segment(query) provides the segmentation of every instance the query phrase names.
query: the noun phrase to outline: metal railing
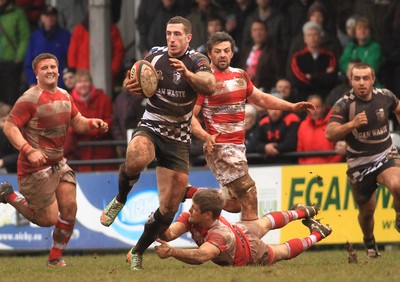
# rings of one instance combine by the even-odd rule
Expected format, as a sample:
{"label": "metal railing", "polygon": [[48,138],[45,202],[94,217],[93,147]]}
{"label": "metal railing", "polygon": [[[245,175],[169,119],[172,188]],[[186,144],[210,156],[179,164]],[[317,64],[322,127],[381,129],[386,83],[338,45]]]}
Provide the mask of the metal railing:
{"label": "metal railing", "polygon": [[[70,166],[89,165],[101,165],[120,164],[125,161],[125,158],[113,158],[111,159],[104,159],[82,160],[69,160],[68,163]],[[291,158],[293,159],[301,157],[309,157],[322,156],[337,155],[336,151],[332,150],[326,150],[322,151],[315,151],[289,152],[283,153],[278,156],[281,158]],[[78,147],[97,146],[126,146],[127,142],[123,140],[112,140],[108,141],[88,141],[78,142]],[[264,155],[259,153],[249,153],[246,154],[249,164],[256,160],[259,162],[266,159]],[[204,156],[198,156],[191,159],[191,163],[195,166],[201,166],[201,164],[205,162]]]}

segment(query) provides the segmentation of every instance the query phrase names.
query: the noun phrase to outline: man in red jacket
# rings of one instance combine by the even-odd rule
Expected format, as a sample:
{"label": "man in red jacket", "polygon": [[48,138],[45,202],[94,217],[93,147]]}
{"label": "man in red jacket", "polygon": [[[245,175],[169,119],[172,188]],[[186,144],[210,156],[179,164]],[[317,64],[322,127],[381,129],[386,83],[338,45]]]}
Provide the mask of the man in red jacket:
{"label": "man in red jacket", "polygon": [[[73,29],[69,46],[68,51],[68,67],[72,67],[78,70],[83,69],[90,70],[90,37],[88,25],[88,17],[87,17]],[[124,48],[123,44],[122,37],[118,28],[114,23],[111,26],[110,42],[111,40],[111,51],[112,55],[111,62],[112,74],[113,80],[117,78],[121,71],[124,57]]]}
{"label": "man in red jacket", "polygon": [[307,100],[316,106],[316,111],[307,115],[305,120],[301,122],[298,130],[297,147],[297,152],[310,151],[325,151],[336,150],[337,154],[321,156],[317,156],[303,157],[298,159],[298,164],[310,164],[333,163],[343,162],[343,154],[345,156],[344,141],[335,142],[327,140],[325,134],[326,128],[331,112],[327,106],[323,102],[321,97],[317,95],[311,95]]}

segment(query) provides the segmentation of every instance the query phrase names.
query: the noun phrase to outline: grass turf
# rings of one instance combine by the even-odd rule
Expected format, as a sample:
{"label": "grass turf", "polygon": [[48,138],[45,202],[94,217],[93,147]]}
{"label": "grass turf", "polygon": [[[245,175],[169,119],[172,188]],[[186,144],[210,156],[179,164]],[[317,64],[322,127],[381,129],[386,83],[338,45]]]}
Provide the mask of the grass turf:
{"label": "grass turf", "polygon": [[80,281],[155,281],[159,282],[178,281],[236,281],[240,282],[249,281],[253,282],[262,281],[349,281],[353,282],[360,281],[400,281],[400,250],[382,251],[382,257],[375,259],[367,259],[363,250],[356,250],[358,263],[348,263],[348,252],[344,250],[310,250],[289,261],[283,261],[271,266],[258,266],[234,268],[230,267],[220,267],[210,262],[199,266],[186,264],[170,258],[162,261],[153,251],[148,251],[144,256],[144,271],[130,271],[128,265],[125,261],[125,253],[103,254],[67,255],[63,257],[69,266],[63,268],[49,267],[45,266],[47,255],[19,256],[14,255],[8,256],[4,255],[0,256],[0,281]]}

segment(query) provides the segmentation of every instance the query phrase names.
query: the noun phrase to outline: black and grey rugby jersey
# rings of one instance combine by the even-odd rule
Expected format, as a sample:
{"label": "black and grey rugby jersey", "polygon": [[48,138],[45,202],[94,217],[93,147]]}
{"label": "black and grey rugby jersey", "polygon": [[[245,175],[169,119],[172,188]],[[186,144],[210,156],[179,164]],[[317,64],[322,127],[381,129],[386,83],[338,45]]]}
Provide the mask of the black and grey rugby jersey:
{"label": "black and grey rugby jersey", "polygon": [[389,129],[389,114],[395,110],[399,102],[398,98],[390,91],[385,89],[374,88],[371,101],[364,101],[360,99],[354,94],[353,89],[346,93],[342,98],[337,101],[333,107],[331,116],[329,122],[333,121],[342,124],[346,123],[354,119],[357,114],[365,111],[368,120],[368,124],[355,129],[344,137],[347,144],[347,157],[348,167],[352,168],[375,162],[386,156],[392,145]]}
{"label": "black and grey rugby jersey", "polygon": [[[144,115],[141,120],[141,126],[145,126],[166,137],[174,140],[186,143],[190,143],[191,139],[191,123],[192,113],[197,97],[197,93],[181,75],[171,64],[169,60],[168,47],[154,47],[145,58],[148,61],[155,67],[159,79],[158,88],[155,95],[149,98]],[[178,58],[183,62],[188,70],[194,73],[201,71],[206,71],[211,73],[211,70],[208,58],[202,54],[194,50],[189,48],[184,55]]]}

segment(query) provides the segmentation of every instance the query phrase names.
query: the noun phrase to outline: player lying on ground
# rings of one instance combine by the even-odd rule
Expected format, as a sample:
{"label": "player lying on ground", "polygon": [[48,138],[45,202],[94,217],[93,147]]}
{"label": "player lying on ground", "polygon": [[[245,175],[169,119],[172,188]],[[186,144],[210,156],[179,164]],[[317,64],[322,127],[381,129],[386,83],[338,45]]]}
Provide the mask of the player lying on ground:
{"label": "player lying on ground", "polygon": [[[292,259],[318,242],[330,235],[332,231],[330,227],[322,224],[312,218],[318,213],[318,207],[299,204],[295,205],[293,210],[274,212],[269,213],[255,221],[244,221],[232,224],[220,215],[225,203],[225,199],[219,191],[210,189],[199,189],[193,196],[193,204],[188,212],[183,212],[178,218],[157,241],[161,244],[154,248],[161,259],[172,257],[190,264],[201,264],[211,260],[218,265],[225,266],[268,265],[278,261]],[[260,239],[271,230],[280,228],[297,219],[303,219],[302,223],[309,228],[311,233],[308,237],[291,239],[283,244],[267,245]],[[179,249],[173,248],[165,241],[172,241],[187,232],[191,232],[193,239],[199,247],[194,249]]]}

